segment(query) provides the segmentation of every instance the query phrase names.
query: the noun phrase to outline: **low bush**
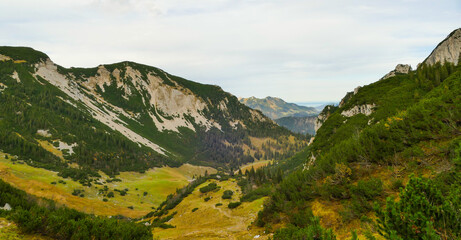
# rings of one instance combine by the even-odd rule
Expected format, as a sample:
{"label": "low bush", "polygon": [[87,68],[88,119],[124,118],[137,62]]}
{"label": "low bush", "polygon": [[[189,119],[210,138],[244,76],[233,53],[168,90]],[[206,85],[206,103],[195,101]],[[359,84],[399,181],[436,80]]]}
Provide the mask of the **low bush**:
{"label": "low bush", "polygon": [[218,188],[217,184],[215,183],[211,183],[206,186],[201,188],[200,187],[200,192],[202,193],[206,193],[214,190]]}
{"label": "low bush", "polygon": [[222,199],[231,199],[233,194],[234,194],[233,191],[230,190],[226,190],[223,192]]}
{"label": "low bush", "polygon": [[232,202],[228,204],[228,208],[231,209],[237,208],[237,207],[241,205],[241,202]]}

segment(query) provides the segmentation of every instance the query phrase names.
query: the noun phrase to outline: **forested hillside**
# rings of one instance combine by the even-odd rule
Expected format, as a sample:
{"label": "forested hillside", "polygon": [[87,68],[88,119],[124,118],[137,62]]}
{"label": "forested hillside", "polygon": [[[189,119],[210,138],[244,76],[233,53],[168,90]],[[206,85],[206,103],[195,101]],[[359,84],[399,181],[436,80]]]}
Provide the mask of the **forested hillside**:
{"label": "forested hillside", "polygon": [[[131,62],[124,62],[91,68],[71,68],[67,69],[55,64],[43,53],[24,47],[0,47],[0,127],[0,147],[4,152],[16,155],[30,165],[58,171],[67,176],[84,180],[98,176],[97,171],[101,170],[112,175],[122,171],[142,171],[155,166],[178,166],[185,162],[229,169],[236,168],[240,165],[254,161],[256,152],[264,150],[252,145],[249,137],[261,138],[286,139],[290,136],[298,137],[275,123],[260,113],[241,104],[235,96],[225,92],[218,86],[200,84],[174,76],[156,68]],[[276,153],[284,157],[292,155],[304,145],[295,144],[291,151],[271,149],[271,154]],[[62,151],[62,156],[53,155],[53,148]]]}
{"label": "forested hillside", "polygon": [[294,132],[304,134],[315,135],[315,122],[317,118],[317,116],[304,117],[298,117],[291,116],[287,117],[283,117],[275,120],[279,125],[285,127],[290,130]]}
{"label": "forested hillside", "polygon": [[459,221],[461,202],[459,196],[460,176],[461,126],[461,64],[446,61],[443,65],[439,62],[432,65],[422,64],[414,71],[384,79],[361,88],[354,94],[349,95],[340,107],[330,109],[312,144],[306,149],[275,167],[291,173],[279,183],[273,185],[272,196],[258,216],[257,225],[275,233],[274,239],[344,239],[358,235],[362,238],[373,239],[380,236],[389,239],[459,239],[461,235]]}

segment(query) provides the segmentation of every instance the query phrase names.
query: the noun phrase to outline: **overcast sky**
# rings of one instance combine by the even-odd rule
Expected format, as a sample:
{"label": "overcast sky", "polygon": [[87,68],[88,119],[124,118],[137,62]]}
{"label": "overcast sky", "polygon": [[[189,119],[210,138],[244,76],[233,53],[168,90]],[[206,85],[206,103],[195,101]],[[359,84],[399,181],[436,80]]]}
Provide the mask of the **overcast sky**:
{"label": "overcast sky", "polygon": [[397,63],[408,63],[414,67],[426,57],[439,42],[455,29],[461,27],[461,0],[429,0],[425,1],[409,0],[396,1],[352,0],[271,0],[78,0],[74,1],[64,0],[0,0],[0,45],[29,46],[48,54],[54,62],[63,66],[93,67],[103,63],[111,63],[128,60],[159,67],[168,72],[198,82],[219,85],[225,90],[239,97],[257,97],[276,96],[291,102],[305,102],[338,101],[356,86],[372,83],[394,68]]}

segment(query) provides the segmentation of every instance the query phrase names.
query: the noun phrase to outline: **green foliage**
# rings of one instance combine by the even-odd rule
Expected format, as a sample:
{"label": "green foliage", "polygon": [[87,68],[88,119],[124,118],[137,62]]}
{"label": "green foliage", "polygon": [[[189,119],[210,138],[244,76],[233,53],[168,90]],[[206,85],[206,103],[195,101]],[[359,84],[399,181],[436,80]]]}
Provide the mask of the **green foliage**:
{"label": "green foliage", "polygon": [[[151,225],[153,228],[158,227],[165,229],[170,228],[175,228],[174,226],[166,223],[167,222],[173,218],[177,213],[178,212],[173,212],[173,213],[169,215],[162,218],[156,218],[153,220]],[[194,210],[193,211],[194,213]]]}
{"label": "green foliage", "polygon": [[198,208],[194,208],[193,210],[192,208],[192,212],[194,212],[198,210]]}
{"label": "green foliage", "polygon": [[41,52],[40,52],[28,47],[17,47],[1,46],[0,49],[0,54],[7,56],[13,59],[14,60],[23,60],[27,61],[28,64],[31,64],[46,60],[48,57],[47,55]]}
{"label": "green foliage", "polygon": [[274,240],[301,240],[308,239],[331,240],[337,240],[331,229],[326,230],[319,224],[319,218],[313,217],[308,219],[308,223],[306,226],[300,227],[293,225],[288,226],[287,228],[283,228],[276,231],[274,235]]}
{"label": "green foliage", "polygon": [[362,180],[358,181],[357,186],[353,185],[351,186],[351,190],[352,194],[359,196],[367,200],[372,200],[376,197],[382,195],[383,191],[383,184],[381,180],[381,179],[376,178],[372,178],[367,181]]}
{"label": "green foliage", "polygon": [[[309,201],[320,196],[328,199],[342,200],[347,210],[341,213],[344,221],[360,218],[364,214],[372,210],[371,202],[384,197],[382,182],[376,179],[361,181],[355,186],[351,186],[350,180],[357,177],[354,172],[347,173],[348,166],[354,164],[354,166],[417,164],[415,159],[428,158],[422,149],[423,143],[431,142],[448,141],[457,137],[460,131],[461,105],[461,68],[446,64],[429,67],[425,66],[412,73],[393,77],[362,87],[357,94],[351,95],[341,107],[324,113],[329,116],[317,133],[315,140],[310,146],[290,159],[283,161],[278,167],[285,168],[284,177],[273,192],[270,199],[259,214],[255,224],[262,226],[280,221],[280,214],[290,215],[309,204]],[[438,189],[445,191],[452,185],[461,185],[461,178],[450,170],[438,177]],[[370,116],[358,114],[349,118],[340,114],[344,111],[365,104],[377,104]],[[453,143],[446,155],[458,156],[458,143]],[[449,75],[442,75],[438,84],[436,77],[445,67]],[[402,187],[402,182],[396,182],[391,188],[396,189]],[[425,83],[421,84],[418,74],[426,76]],[[337,165],[345,166],[342,171],[338,171]],[[453,165],[459,164],[460,160],[452,160]],[[438,232],[439,225],[434,223],[434,229]],[[427,230],[429,225],[423,225]]]}
{"label": "green foliage", "polygon": [[392,198],[388,198],[386,206],[383,210],[377,206],[376,209],[378,220],[379,233],[387,239],[456,239],[461,237],[461,222],[458,220],[461,215],[461,194],[459,186],[452,186],[449,192],[443,194],[438,186],[431,180],[412,176],[405,189],[400,192],[400,200],[396,201]]}
{"label": "green foliage", "polygon": [[128,221],[95,216],[82,213],[63,207],[57,208],[52,201],[41,199],[40,207],[32,197],[28,196],[25,192],[14,188],[0,179],[0,205],[8,203],[12,206],[13,210],[8,212],[0,210],[0,215],[6,216],[17,224],[20,229],[26,233],[36,233],[57,239],[147,239],[152,239],[152,234],[149,229],[143,225]]}
{"label": "green foliage", "polygon": [[244,194],[240,199],[241,202],[251,202],[265,196],[269,196],[271,193],[271,186],[264,186],[266,187],[261,187],[250,191]]}
{"label": "green foliage", "polygon": [[241,205],[241,202],[231,202],[228,204],[228,208],[231,209],[237,208],[237,207]]}
{"label": "green foliage", "polygon": [[234,193],[232,190],[226,190],[223,192],[222,199],[231,199]]}
{"label": "green foliage", "polygon": [[218,188],[217,184],[215,183],[211,183],[206,186],[201,188],[200,187],[200,192],[202,193],[206,193],[214,190]]}

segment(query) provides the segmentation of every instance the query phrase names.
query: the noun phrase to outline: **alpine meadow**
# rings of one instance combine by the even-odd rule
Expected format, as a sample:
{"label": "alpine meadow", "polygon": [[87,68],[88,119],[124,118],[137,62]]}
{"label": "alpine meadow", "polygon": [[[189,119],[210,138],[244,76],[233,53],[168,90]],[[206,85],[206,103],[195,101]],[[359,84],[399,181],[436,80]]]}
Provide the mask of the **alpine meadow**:
{"label": "alpine meadow", "polygon": [[[63,33],[81,41],[78,49],[89,48],[80,54],[57,53],[71,44],[53,34],[57,29],[46,29],[42,34],[51,34],[49,39],[22,36],[37,44],[28,46],[0,38],[0,65],[0,239],[70,240],[195,239],[348,240],[442,240],[461,239],[461,27],[436,41],[432,25],[426,26],[428,37],[414,42],[430,41],[432,52],[421,60],[413,55],[400,58],[419,61],[416,66],[394,62],[395,69],[383,76],[373,71],[389,58],[373,57],[358,61],[352,48],[356,43],[365,49],[373,37],[371,31],[350,40],[346,35],[340,45],[315,45],[309,51],[337,50],[337,55],[318,60],[318,65],[298,62],[302,44],[285,44],[279,48],[270,48],[272,41],[298,36],[304,41],[300,24],[280,30],[276,22],[269,21],[262,27],[230,5],[255,10],[255,20],[262,9],[277,19],[287,16],[269,7],[276,3],[203,3],[199,1],[191,8],[161,1],[134,1],[84,1],[71,12],[62,11],[59,16],[68,14],[66,21],[82,16],[78,12],[91,6],[84,16],[89,16],[106,7],[96,19],[117,19],[119,35],[111,42],[109,34],[102,47],[89,35],[84,37],[70,34],[69,29],[60,29]],[[155,41],[167,39],[155,59],[165,59],[160,68],[131,61],[122,61],[90,67],[66,67],[74,57],[77,61],[87,54],[89,63],[103,55],[124,59],[127,52],[147,57],[153,50],[139,41],[149,36],[148,32],[158,30]],[[231,28],[221,32],[211,27],[222,22],[221,16],[258,28],[262,37],[270,24],[277,36],[248,46],[243,39],[250,40],[253,32],[244,27],[237,33]],[[163,66],[171,62],[193,74],[222,74],[222,87],[207,80],[198,82],[168,73]],[[339,101],[317,97],[345,86],[345,81],[363,76],[345,76],[356,70],[373,79],[337,97]],[[192,31],[182,29],[181,38],[168,38],[178,26],[189,26],[184,15],[195,17],[197,28]],[[16,19],[0,25],[1,29],[42,23]],[[309,29],[317,29],[310,24],[313,19],[336,22],[335,15],[318,16],[311,12],[311,21],[302,23]],[[152,28],[138,35],[124,36],[128,28],[140,30],[139,20]],[[295,76],[308,79],[318,78],[309,92],[301,80],[289,80]],[[402,13],[393,8],[366,10],[378,14],[391,10],[396,16]],[[184,60],[164,53],[172,50],[184,51]],[[220,41],[232,35],[225,50],[214,43]],[[258,61],[239,55],[241,50],[260,57]],[[115,49],[121,41],[124,45],[120,52],[102,53],[108,49]],[[406,37],[423,32],[415,30],[395,35]],[[101,37],[87,21],[82,17],[90,33]],[[273,63],[273,57],[288,61],[280,66]],[[115,25],[97,26],[103,33]],[[422,47],[414,45],[408,52],[420,51]],[[92,52],[93,40],[101,53]],[[312,31],[313,40],[324,31]],[[391,39],[387,38],[372,44],[382,44]],[[387,50],[374,49],[377,56]],[[58,21],[56,15],[50,14],[47,18]],[[304,21],[299,15],[292,15],[293,19]],[[202,52],[194,56],[189,48]],[[285,92],[293,81],[296,87]],[[292,8],[279,8],[291,14]],[[57,59],[68,59],[61,66]],[[329,86],[319,93],[318,86]],[[273,78],[283,83],[275,86]],[[343,57],[348,47],[350,56]],[[357,62],[378,62],[361,65]],[[326,70],[329,65],[341,66]],[[218,57],[213,50],[220,49]],[[305,90],[301,97],[296,93]]]}

